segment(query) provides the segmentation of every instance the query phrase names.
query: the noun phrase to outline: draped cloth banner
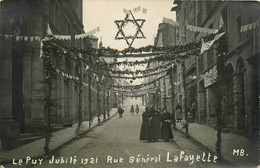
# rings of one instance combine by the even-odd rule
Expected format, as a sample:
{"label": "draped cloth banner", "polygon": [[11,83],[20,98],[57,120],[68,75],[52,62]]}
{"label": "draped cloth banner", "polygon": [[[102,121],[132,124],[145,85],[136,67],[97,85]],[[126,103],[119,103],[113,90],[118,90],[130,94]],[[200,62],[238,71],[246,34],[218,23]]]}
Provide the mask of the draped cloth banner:
{"label": "draped cloth banner", "polygon": [[197,32],[209,34],[213,34],[218,32],[218,29],[213,29],[201,27],[199,27],[191,25],[187,25],[186,27],[188,31],[189,30],[195,32]]}
{"label": "draped cloth banner", "polygon": [[179,25],[179,23],[174,21],[171,19],[163,17],[162,23],[163,21],[163,23],[167,23],[175,27],[178,27]]}
{"label": "draped cloth banner", "polygon": [[133,9],[134,12],[139,12],[141,9],[141,7],[139,6]]}
{"label": "draped cloth banner", "polygon": [[216,41],[223,35],[224,35],[225,32],[218,34],[214,37],[214,39],[205,43],[203,39],[202,38],[202,43],[201,50],[200,54],[202,54],[207,50],[210,48],[211,48],[211,47],[214,43]]}
{"label": "draped cloth banner", "polygon": [[[134,13],[142,11],[143,14],[146,14],[147,13],[147,9],[145,8],[141,8],[141,6],[137,6],[139,7],[135,7],[133,10]],[[128,14],[130,14],[131,10],[128,10],[124,8],[123,11],[123,13]]]}
{"label": "draped cloth banner", "polygon": [[[47,35],[49,35],[53,36],[58,39],[61,40],[71,40],[71,35],[54,35],[51,30],[50,26],[48,23],[47,30]],[[98,32],[100,31],[100,27],[98,27],[86,33],[78,34],[75,35],[75,39],[81,39],[91,35],[93,35]],[[19,41],[19,38],[18,39]]]}
{"label": "draped cloth banner", "polygon": [[240,32],[243,32],[248,31],[252,29],[254,29],[258,26],[260,25],[260,21],[255,21],[255,22],[242,26],[241,27]]}
{"label": "draped cloth banner", "polygon": [[128,10],[124,8],[123,11],[125,14],[130,14],[130,10]]}
{"label": "draped cloth banner", "polygon": [[91,35],[93,35],[98,32],[100,31],[100,27],[98,27],[86,33],[79,34],[75,35],[75,39],[81,39]]}
{"label": "draped cloth banner", "polygon": [[41,41],[41,37],[39,36],[18,36],[12,35],[4,34],[5,40],[8,40],[13,38],[14,37],[16,41],[18,41],[31,42],[35,41],[40,42]]}

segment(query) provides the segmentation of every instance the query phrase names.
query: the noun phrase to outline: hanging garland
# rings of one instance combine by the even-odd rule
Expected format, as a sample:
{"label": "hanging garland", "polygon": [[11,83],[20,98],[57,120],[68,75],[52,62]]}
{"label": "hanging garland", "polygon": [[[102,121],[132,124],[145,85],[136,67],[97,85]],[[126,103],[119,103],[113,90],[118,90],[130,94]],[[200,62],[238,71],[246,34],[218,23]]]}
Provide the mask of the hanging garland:
{"label": "hanging garland", "polygon": [[128,88],[137,89],[144,87],[144,86],[148,86],[158,81],[164,77],[168,75],[164,75],[152,81],[145,83],[137,85],[130,85],[126,86],[122,85],[107,85],[106,83],[100,82],[98,82],[105,86],[115,88],[130,89]]}
{"label": "hanging garland", "polygon": [[134,75],[130,77],[126,76],[120,76],[123,74],[116,75],[118,76],[103,74],[105,73],[89,70],[87,71],[89,72],[102,75],[104,77],[108,77],[116,79],[134,79],[132,80],[144,78],[151,76],[158,75],[162,73],[167,72],[170,68],[169,66],[169,68],[159,71],[160,72],[151,73],[139,76],[135,76],[135,74],[127,74],[130,75]]}
{"label": "hanging garland", "polygon": [[128,90],[120,90],[116,89],[118,90],[113,89],[109,89],[108,87],[108,90],[119,93],[129,93],[127,94],[131,93],[135,93],[133,94],[138,93],[140,93],[152,91],[157,90],[157,88],[152,87],[154,88],[150,87],[149,89],[145,89],[139,90],[141,89],[133,90],[134,89]]}
{"label": "hanging garland", "polygon": [[159,62],[163,62],[177,60],[175,61],[180,62],[179,59],[183,59],[188,57],[191,56],[199,55],[199,49],[196,49],[195,51],[188,53],[184,53],[176,55],[171,55],[173,54],[158,56],[153,58],[147,59],[140,61],[129,61],[115,62],[109,63],[101,62],[97,62],[96,65],[98,66],[102,66],[110,68],[116,65],[117,66],[125,65],[130,66],[137,66],[144,65],[149,63],[158,61]]}
{"label": "hanging garland", "polygon": [[[165,61],[172,61],[178,59],[185,58],[192,55],[198,55],[199,53],[199,49],[197,48],[194,49],[189,51],[189,52],[177,54],[170,53],[158,54],[152,58],[141,60],[143,61],[127,61],[108,63],[100,61],[97,57],[89,56],[89,54],[87,58],[86,57],[85,55],[80,55],[76,54],[72,55],[71,52],[72,51],[62,51],[61,46],[57,44],[53,43],[48,44],[51,45],[57,50],[57,52],[58,56],[65,55],[66,55],[75,60],[80,59],[86,64],[90,66],[97,66],[94,68],[99,68],[100,66],[106,68],[110,68],[116,65],[117,66],[125,65],[130,66],[135,66],[142,65],[153,62],[158,61],[160,62]],[[90,59],[88,57],[92,57],[92,60],[88,60]],[[66,47],[65,50],[67,50]]]}
{"label": "hanging garland", "polygon": [[106,69],[112,74],[120,74],[133,75],[146,74],[154,72],[160,70],[164,69],[168,68],[167,69],[171,67],[169,66],[174,66],[176,65],[176,61],[172,61],[174,62],[170,62],[166,64],[158,66],[154,68],[142,70],[137,69],[136,71],[129,70],[129,69],[125,70],[121,70],[115,71],[117,70]]}
{"label": "hanging garland", "polygon": [[49,55],[50,53],[51,47],[49,46],[44,46],[42,47],[43,53],[43,61],[44,79],[44,85],[45,83],[44,90],[44,103],[45,101],[44,109],[45,113],[46,111],[45,118],[45,123],[46,121],[45,128],[45,144],[43,148],[44,148],[45,153],[49,153],[49,147],[52,136],[53,128],[52,130],[51,123],[51,115],[54,104],[52,101],[52,97],[53,85],[54,81],[56,78],[56,73],[52,65],[51,60]]}
{"label": "hanging garland", "polygon": [[[134,53],[151,52],[156,54],[159,52],[168,53],[166,52],[176,53],[180,53],[195,49],[200,47],[201,46],[201,42],[192,42],[185,45],[180,45],[169,47],[157,47],[150,45],[136,49],[131,47],[129,48],[124,49],[120,51],[116,49],[106,48],[101,48],[99,49],[90,47],[85,49],[81,49],[68,44],[65,42],[61,40],[54,38],[52,39],[52,43],[53,43],[62,47],[73,52],[84,54],[93,55],[100,57],[111,57],[118,58],[123,57],[119,55],[121,54],[125,55],[127,53]],[[148,55],[142,55],[144,56],[136,55],[138,56],[133,55],[129,55],[126,57],[139,57],[150,56]]]}

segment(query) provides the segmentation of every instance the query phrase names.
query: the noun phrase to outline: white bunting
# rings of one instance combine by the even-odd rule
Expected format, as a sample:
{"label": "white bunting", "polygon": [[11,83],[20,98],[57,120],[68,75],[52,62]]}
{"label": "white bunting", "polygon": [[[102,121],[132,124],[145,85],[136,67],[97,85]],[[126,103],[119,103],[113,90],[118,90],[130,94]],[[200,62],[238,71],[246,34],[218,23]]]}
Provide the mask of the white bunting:
{"label": "white bunting", "polygon": [[50,28],[49,23],[47,26],[47,35],[53,35],[53,34]]}
{"label": "white bunting", "polygon": [[218,29],[213,29],[201,27],[199,27],[191,25],[187,25],[186,27],[188,31],[189,30],[195,32],[197,32],[209,34],[217,33]]}
{"label": "white bunting", "polygon": [[6,40],[7,40],[11,37],[10,36],[5,34],[6,35],[4,35]]}
{"label": "white bunting", "polygon": [[28,41],[28,36],[24,36],[24,41]]}
{"label": "white bunting", "polygon": [[255,21],[255,22],[242,26],[241,27],[240,32],[243,32],[248,31],[252,29],[254,29],[258,26],[260,25],[260,21]]}
{"label": "white bunting", "polygon": [[37,41],[41,41],[41,40],[40,36],[35,36],[35,40]]}
{"label": "white bunting", "polygon": [[143,8],[143,13],[146,14],[147,13],[147,9],[145,8]]}
{"label": "white bunting", "polygon": [[162,22],[165,23],[172,25],[170,26],[178,27],[179,25],[179,23],[174,21],[171,19],[170,19],[163,17],[163,18]]}
{"label": "white bunting", "polygon": [[130,14],[130,10],[128,10],[124,8],[123,11],[125,14]]}

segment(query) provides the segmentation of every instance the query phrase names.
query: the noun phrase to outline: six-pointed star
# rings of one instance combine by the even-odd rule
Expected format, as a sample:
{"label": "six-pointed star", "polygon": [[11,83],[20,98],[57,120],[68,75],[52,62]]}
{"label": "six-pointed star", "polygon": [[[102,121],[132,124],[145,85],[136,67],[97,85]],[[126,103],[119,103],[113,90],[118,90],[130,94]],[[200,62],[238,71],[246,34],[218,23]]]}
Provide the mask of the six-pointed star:
{"label": "six-pointed star", "polygon": [[[119,29],[115,37],[116,41],[117,40],[125,39],[129,47],[131,47],[133,43],[136,38],[145,38],[145,37],[141,29],[145,21],[144,19],[135,19],[131,11],[130,13],[125,16],[127,17],[123,20],[116,20],[114,21]],[[137,30],[134,36],[128,35],[130,36],[126,36],[123,30],[124,25],[128,25],[126,24],[130,22],[137,26]],[[132,19],[129,19],[129,14],[132,16]],[[133,40],[129,42],[128,40]]]}

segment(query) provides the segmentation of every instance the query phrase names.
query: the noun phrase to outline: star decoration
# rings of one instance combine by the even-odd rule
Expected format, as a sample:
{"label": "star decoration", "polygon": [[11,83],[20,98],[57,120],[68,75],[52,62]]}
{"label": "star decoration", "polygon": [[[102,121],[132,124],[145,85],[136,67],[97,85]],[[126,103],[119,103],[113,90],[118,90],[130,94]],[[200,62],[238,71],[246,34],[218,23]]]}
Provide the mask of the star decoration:
{"label": "star decoration", "polygon": [[[145,21],[144,19],[135,19],[131,11],[126,15],[126,16],[124,20],[115,20],[114,22],[116,23],[118,30],[118,31],[115,37],[116,40],[120,40],[124,39],[130,48],[132,45],[135,39],[140,39],[145,38],[145,37],[141,29]],[[124,26],[126,26],[129,22],[133,23],[137,28],[137,30],[134,36],[130,35],[128,35],[126,36],[123,30]],[[131,15],[132,19],[129,19],[129,15]]]}

